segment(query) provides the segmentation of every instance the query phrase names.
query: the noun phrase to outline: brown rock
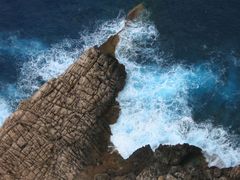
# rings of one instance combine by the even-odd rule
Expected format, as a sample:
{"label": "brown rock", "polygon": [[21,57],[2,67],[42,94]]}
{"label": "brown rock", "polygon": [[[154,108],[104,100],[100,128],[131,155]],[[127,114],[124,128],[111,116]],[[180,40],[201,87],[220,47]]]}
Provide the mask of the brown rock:
{"label": "brown rock", "polygon": [[202,153],[200,148],[186,144],[181,145],[179,144],[174,146],[166,145],[160,145],[156,150],[154,154],[154,159],[149,166],[148,166],[141,172],[137,176],[137,180],[150,179],[155,179],[159,178],[164,179],[172,179],[193,180],[191,179],[198,180],[224,179],[232,179],[236,180],[240,179],[239,172],[240,172],[239,167],[231,168],[225,168],[221,169],[216,167],[209,168],[207,163]]}
{"label": "brown rock", "polygon": [[110,180],[110,176],[107,174],[98,174],[94,176],[94,180]]}
{"label": "brown rock", "polygon": [[[77,61],[66,70],[66,72],[57,78],[51,80],[45,84],[29,99],[21,103],[16,112],[11,115],[6,121],[0,131],[0,175],[1,179],[73,179],[86,165],[97,164],[103,152],[106,152],[109,142],[111,131],[110,133],[109,122],[102,117],[108,113],[113,105],[116,109],[117,103],[114,101],[118,93],[124,86],[126,74],[124,67],[113,56],[102,54],[98,48],[91,48],[84,53]],[[118,116],[111,112],[111,117]]]}
{"label": "brown rock", "polygon": [[173,176],[169,174],[166,176],[166,180],[176,180],[178,179]]}
{"label": "brown rock", "polygon": [[160,176],[159,175],[158,180],[165,180],[164,176]]}
{"label": "brown rock", "polygon": [[230,170],[230,177],[234,179],[240,179],[240,167],[238,166],[239,167],[235,167]]}

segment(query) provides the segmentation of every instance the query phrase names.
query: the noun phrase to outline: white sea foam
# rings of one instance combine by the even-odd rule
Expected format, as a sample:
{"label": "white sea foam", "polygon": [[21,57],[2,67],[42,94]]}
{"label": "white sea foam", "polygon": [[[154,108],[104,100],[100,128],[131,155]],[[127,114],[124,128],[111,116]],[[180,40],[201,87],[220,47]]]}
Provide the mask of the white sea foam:
{"label": "white sea foam", "polygon": [[[123,33],[117,53],[117,57],[125,66],[128,73],[127,83],[124,89],[120,94],[118,99],[121,107],[121,115],[116,124],[112,126],[112,141],[121,154],[126,158],[134,151],[138,148],[147,144],[150,144],[152,148],[156,148],[160,144],[167,144],[188,143],[202,148],[206,155],[210,166],[228,167],[236,165],[240,163],[240,148],[234,146],[234,137],[232,137],[221,127],[215,127],[209,122],[198,124],[193,121],[192,116],[191,104],[188,105],[189,91],[193,89],[197,89],[201,87],[208,88],[214,88],[214,86],[219,80],[218,75],[213,72],[208,64],[204,64],[186,67],[180,64],[173,65],[170,67],[161,66],[161,62],[167,61],[156,52],[159,52],[159,47],[149,46],[149,44],[153,44],[157,36],[159,35],[153,23],[145,20],[144,22],[140,21]],[[155,60],[159,66],[153,65],[143,65],[135,63],[138,59],[140,53],[142,58],[146,58],[145,62]]]}
{"label": "white sea foam", "polygon": [[3,122],[10,114],[11,113],[10,108],[7,103],[4,99],[0,97],[0,126]]}
{"label": "white sea foam", "polygon": [[[189,90],[201,87],[212,88],[217,81],[219,81],[218,76],[212,72],[208,64],[204,64],[188,67],[178,64],[166,67],[161,65],[166,60],[161,56],[160,47],[155,45],[157,37],[159,36],[158,32],[153,23],[146,17],[131,25],[128,29],[121,34],[121,41],[117,50],[117,57],[125,66],[128,74],[127,83],[124,89],[120,94],[118,98],[121,108],[121,114],[117,123],[111,127],[113,133],[111,140],[119,151],[125,158],[138,148],[149,143],[154,149],[160,144],[166,144],[189,143],[201,147],[206,153],[210,166],[214,165],[227,167],[240,164],[240,149],[234,146],[234,139],[221,127],[214,127],[211,123],[207,121],[201,124],[197,124],[192,120],[191,106],[188,101],[189,95]],[[77,43],[71,40],[67,40],[57,44],[45,51],[33,55],[31,61],[24,64],[18,86],[29,95],[40,86],[39,79],[45,81],[57,76],[65,70],[78,56],[85,49],[95,45],[99,45],[103,42],[111,35],[117,32],[124,26],[124,22],[123,18],[119,18],[102,24],[94,33],[82,32],[77,44],[81,44],[81,47],[73,48],[73,44]],[[145,65],[136,63],[140,59],[145,61]],[[147,62],[155,62],[155,65],[150,63]]]}

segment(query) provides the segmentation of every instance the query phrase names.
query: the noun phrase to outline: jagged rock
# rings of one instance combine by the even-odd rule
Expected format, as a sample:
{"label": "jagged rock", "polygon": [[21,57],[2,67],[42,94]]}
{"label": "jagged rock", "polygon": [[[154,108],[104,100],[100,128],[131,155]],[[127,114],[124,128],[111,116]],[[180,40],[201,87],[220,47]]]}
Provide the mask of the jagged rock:
{"label": "jagged rock", "polygon": [[[147,167],[137,176],[137,180],[144,180],[149,178],[155,180],[161,179],[164,180],[174,180],[178,179],[187,180],[201,180],[224,179],[239,179],[240,177],[237,171],[239,171],[239,168],[225,168],[221,169],[214,167],[209,168],[200,148],[186,144],[181,145],[179,144],[174,146],[166,145],[160,145],[155,151],[154,155],[154,159],[151,165]],[[231,176],[231,172],[235,172],[232,174]]]}
{"label": "jagged rock", "polygon": [[139,149],[135,152],[126,160],[122,159],[120,155],[116,152],[109,155],[105,155],[102,160],[103,163],[99,166],[92,166],[81,172],[89,175],[87,176],[79,176],[79,179],[93,179],[94,174],[98,174],[103,175],[107,174],[110,179],[117,180],[194,180],[236,180],[240,179],[239,172],[240,167],[230,168],[225,168],[221,169],[216,167],[209,168],[207,163],[200,148],[186,144],[181,145],[180,144],[176,145],[161,145],[153,152],[149,145]]}
{"label": "jagged rock", "polygon": [[136,175],[140,173],[146,166],[150,165],[151,162],[153,157],[153,152],[149,145],[139,149],[131,155],[128,159],[124,160],[121,156],[117,151],[112,152],[108,152],[104,154],[103,155],[99,165],[95,166],[93,165],[86,168],[78,175],[79,179],[93,179],[94,175],[101,174],[101,175],[106,173],[112,178],[110,179],[119,180],[132,180],[136,179]]}
{"label": "jagged rock", "polygon": [[118,104],[115,100],[118,93],[124,86],[126,74],[124,66],[122,65],[112,56],[101,53],[98,48],[91,48],[84,53],[78,60],[66,70],[66,72],[57,78],[51,80],[45,84],[30,98],[20,104],[18,108],[5,122],[3,126],[0,130],[0,179],[72,179],[87,165],[97,164],[103,153],[106,151],[109,144],[110,134],[109,122],[116,121],[112,119],[105,119],[109,117],[113,118],[115,114],[107,115],[112,106],[116,107]]}

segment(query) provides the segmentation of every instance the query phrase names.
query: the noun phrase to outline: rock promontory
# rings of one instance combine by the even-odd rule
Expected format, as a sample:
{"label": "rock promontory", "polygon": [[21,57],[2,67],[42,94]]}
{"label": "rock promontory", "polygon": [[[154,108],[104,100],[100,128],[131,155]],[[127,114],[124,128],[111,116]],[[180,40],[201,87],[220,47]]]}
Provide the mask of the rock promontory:
{"label": "rock promontory", "polygon": [[[129,158],[125,159],[112,147],[110,140],[111,130],[109,125],[116,122],[120,111],[120,108],[116,98],[118,94],[123,88],[125,84],[126,76],[125,68],[115,57],[114,53],[119,40],[118,34],[123,30],[112,36],[104,43],[99,47],[93,47],[83,53],[76,62],[71,65],[62,75],[45,83],[33,96],[26,100],[21,102],[17,109],[4,123],[0,130],[0,180],[33,180],[37,179],[41,180],[45,179],[50,180],[93,180],[184,180],[240,180],[240,167],[226,168],[209,167],[201,149],[197,147],[186,144],[170,145],[160,145],[154,152],[149,145],[136,150]],[[138,16],[144,7],[141,3],[128,13],[125,29],[133,19]]]}
{"label": "rock promontory", "polygon": [[18,108],[5,122],[0,130],[0,179],[73,179],[85,166],[96,164],[98,160],[107,149],[109,144],[111,134],[109,124],[114,121],[118,116],[118,104],[115,99],[118,93],[124,86],[126,74],[124,66],[119,63],[116,58],[106,52],[102,53],[99,48],[91,48],[82,54],[79,59],[67,69],[65,73],[56,78],[51,80],[46,83],[30,98],[20,103]]}

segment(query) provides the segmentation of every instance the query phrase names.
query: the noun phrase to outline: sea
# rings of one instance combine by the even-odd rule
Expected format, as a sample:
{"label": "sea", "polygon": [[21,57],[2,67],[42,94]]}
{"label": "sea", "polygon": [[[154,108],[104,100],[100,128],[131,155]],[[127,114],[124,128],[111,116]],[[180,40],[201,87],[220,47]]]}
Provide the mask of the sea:
{"label": "sea", "polygon": [[[111,126],[112,133],[111,140],[116,148],[124,158],[128,158],[136,149],[148,144],[155,150],[160,144],[174,145],[180,143],[188,143],[202,148],[204,154],[210,166],[231,167],[240,164],[240,23],[240,0],[146,0],[144,2],[146,10],[120,34],[120,42],[116,51],[116,58],[126,67],[127,79],[125,87],[120,93],[117,99],[120,103],[121,113],[117,123]],[[121,30],[125,23],[125,18],[129,10],[142,1],[135,0],[0,0],[0,125],[16,109],[20,101],[29,97],[45,82],[63,73],[69,65],[76,61],[83,51],[95,45],[100,45],[110,36]]]}

